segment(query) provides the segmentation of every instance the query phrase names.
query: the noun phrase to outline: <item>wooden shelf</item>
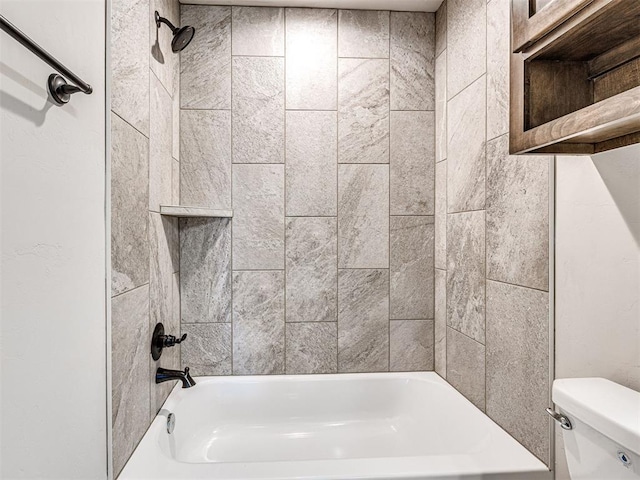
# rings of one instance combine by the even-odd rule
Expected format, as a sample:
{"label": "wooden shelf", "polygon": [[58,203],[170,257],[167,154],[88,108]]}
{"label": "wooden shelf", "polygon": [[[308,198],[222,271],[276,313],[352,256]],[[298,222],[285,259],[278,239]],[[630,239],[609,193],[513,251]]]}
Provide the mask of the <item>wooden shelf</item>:
{"label": "wooden shelf", "polygon": [[[524,18],[523,0],[513,0],[514,29],[511,62],[511,98],[510,153],[562,153],[589,154],[640,142],[640,20],[640,1],[616,0],[559,0],[545,1],[539,12]],[[533,35],[528,40],[526,34]]]}
{"label": "wooden shelf", "polygon": [[160,211],[161,215],[183,218],[190,218],[194,217],[207,218],[233,218],[233,211],[229,210],[211,209],[202,207],[188,206],[160,205]]}

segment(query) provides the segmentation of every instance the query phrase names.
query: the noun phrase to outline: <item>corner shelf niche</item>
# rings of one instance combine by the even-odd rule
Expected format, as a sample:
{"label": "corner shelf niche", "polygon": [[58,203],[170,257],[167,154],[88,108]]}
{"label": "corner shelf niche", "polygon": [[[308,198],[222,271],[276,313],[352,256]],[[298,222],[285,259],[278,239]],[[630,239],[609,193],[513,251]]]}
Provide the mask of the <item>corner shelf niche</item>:
{"label": "corner shelf niche", "polygon": [[211,209],[202,207],[190,206],[164,205],[160,205],[160,215],[182,218],[233,218],[233,211],[231,210]]}

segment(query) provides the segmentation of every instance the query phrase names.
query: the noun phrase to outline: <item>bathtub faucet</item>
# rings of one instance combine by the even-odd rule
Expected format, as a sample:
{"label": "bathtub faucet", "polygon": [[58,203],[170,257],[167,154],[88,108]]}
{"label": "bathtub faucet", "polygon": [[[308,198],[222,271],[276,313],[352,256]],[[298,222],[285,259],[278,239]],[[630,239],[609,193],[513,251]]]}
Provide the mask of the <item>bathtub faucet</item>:
{"label": "bathtub faucet", "polygon": [[156,377],[155,382],[157,384],[172,380],[180,380],[182,383],[182,388],[189,388],[197,384],[193,379],[189,373],[189,367],[185,367],[185,371],[167,369],[163,368],[158,368],[156,372]]}

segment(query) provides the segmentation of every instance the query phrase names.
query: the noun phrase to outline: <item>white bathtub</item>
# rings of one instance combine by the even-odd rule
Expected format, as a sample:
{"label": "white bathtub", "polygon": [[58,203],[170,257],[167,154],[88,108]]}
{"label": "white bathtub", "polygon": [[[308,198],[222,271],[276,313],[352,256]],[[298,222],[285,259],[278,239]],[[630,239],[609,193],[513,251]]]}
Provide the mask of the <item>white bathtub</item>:
{"label": "white bathtub", "polygon": [[[543,464],[435,373],[385,373],[380,374],[238,377],[199,377],[195,387],[189,389],[175,388],[147,432],[120,476],[120,480],[161,479],[461,479],[547,480],[552,476]],[[172,434],[167,434],[167,414],[175,414],[176,424]]]}

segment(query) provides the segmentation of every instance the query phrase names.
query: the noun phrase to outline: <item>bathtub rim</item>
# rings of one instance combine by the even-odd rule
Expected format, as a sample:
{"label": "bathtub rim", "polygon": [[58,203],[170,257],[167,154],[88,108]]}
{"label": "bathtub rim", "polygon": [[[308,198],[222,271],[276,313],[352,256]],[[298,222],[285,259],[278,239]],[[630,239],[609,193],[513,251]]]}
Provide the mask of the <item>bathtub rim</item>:
{"label": "bathtub rim", "polygon": [[[507,464],[501,467],[494,466],[488,471],[480,465],[469,464],[469,455],[416,456],[294,461],[280,462],[214,463],[183,463],[168,457],[161,449],[158,438],[166,429],[166,417],[189,392],[190,389],[182,389],[180,383],[176,384],[121,472],[119,480],[139,480],[154,478],[165,480],[182,478],[198,480],[211,479],[238,480],[242,479],[281,480],[385,480],[390,479],[441,480],[463,479],[486,480],[503,479],[534,480],[549,480],[553,477],[548,467],[439,375],[434,372],[384,372],[380,373],[352,373],[285,375],[209,376],[194,377],[197,384],[221,384],[282,383],[309,382],[318,383],[336,381],[344,382],[350,379],[369,380],[404,380],[436,385],[459,397],[480,416],[481,421],[489,422],[501,431],[501,441],[505,441],[521,455],[526,452],[526,464],[519,465]],[[145,471],[142,456],[154,462],[154,471]],[[375,473],[362,474],[358,471],[365,465]],[[331,472],[331,464],[341,466],[341,473]],[[311,466],[317,468],[313,474],[300,474]],[[455,473],[451,465],[455,460],[458,464]],[[429,469],[425,471],[425,465],[430,463]],[[427,476],[427,472],[437,474]]]}

